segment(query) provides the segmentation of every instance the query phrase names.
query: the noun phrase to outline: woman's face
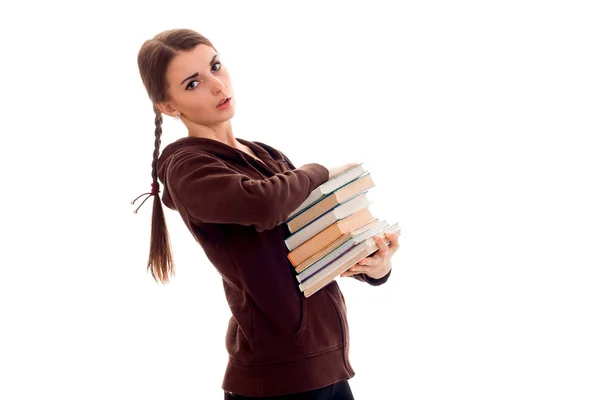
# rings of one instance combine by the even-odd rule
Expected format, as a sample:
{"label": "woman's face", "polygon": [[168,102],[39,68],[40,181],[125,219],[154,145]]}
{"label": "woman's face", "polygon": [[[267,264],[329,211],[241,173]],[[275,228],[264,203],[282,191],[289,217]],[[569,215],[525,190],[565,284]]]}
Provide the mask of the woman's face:
{"label": "woman's face", "polygon": [[[200,43],[192,50],[178,53],[168,66],[166,73],[169,100],[160,106],[163,112],[172,116],[179,115],[183,122],[191,121],[196,124],[210,126],[224,122],[232,118],[235,111],[235,99],[228,70],[220,63],[220,58],[212,47]],[[227,108],[217,107],[223,98],[230,98]]]}

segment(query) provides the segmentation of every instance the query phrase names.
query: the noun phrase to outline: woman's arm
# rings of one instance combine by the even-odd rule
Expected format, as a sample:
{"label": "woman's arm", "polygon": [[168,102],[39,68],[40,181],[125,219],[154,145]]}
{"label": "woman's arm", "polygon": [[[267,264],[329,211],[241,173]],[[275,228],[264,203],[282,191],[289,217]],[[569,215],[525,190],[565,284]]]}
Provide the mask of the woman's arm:
{"label": "woman's arm", "polygon": [[314,163],[304,165],[298,168],[280,173],[265,179],[253,179],[230,168],[220,160],[208,154],[202,153],[182,153],[174,159],[167,172],[167,181],[189,214],[198,221],[210,223],[235,223],[249,226],[253,225],[259,231],[273,228],[283,221],[307,198],[310,193],[329,178],[329,171],[324,166]]}

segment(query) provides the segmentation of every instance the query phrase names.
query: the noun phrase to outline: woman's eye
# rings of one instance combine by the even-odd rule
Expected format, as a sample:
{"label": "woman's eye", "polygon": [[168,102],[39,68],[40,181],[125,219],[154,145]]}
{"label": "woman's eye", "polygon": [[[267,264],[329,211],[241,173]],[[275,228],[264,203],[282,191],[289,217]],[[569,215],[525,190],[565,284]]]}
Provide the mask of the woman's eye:
{"label": "woman's eye", "polygon": [[[192,81],[187,85],[186,90],[191,89],[195,89],[193,88],[197,87],[198,81],[194,80],[195,81]],[[197,85],[192,86],[192,84],[196,83],[195,84]]]}
{"label": "woman's eye", "polygon": [[[190,81],[190,83],[186,86],[186,90],[194,89],[195,88],[199,85],[199,81],[193,80],[195,81]],[[221,62],[219,61],[214,63],[212,68],[213,72],[215,72],[221,69]]]}

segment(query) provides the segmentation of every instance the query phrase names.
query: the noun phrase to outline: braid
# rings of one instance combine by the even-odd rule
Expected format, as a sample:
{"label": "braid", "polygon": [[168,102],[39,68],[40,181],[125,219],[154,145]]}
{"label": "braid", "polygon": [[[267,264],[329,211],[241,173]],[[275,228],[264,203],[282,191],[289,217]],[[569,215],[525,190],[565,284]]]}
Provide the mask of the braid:
{"label": "braid", "polygon": [[141,78],[153,107],[155,115],[155,133],[154,149],[152,161],[152,182],[150,192],[142,194],[131,202],[133,206],[140,198],[144,197],[143,202],[132,212],[137,212],[149,198],[153,199],[150,248],[148,263],[148,268],[157,282],[168,283],[170,273],[174,276],[174,269],[168,233],[163,212],[162,203],[159,193],[158,164],[162,133],[163,115],[158,105],[169,99],[168,92],[168,81],[166,77],[166,72],[169,65],[179,52],[186,52],[201,44],[209,46],[216,50],[212,43],[204,36],[197,32],[189,29],[172,29],[163,31],[143,43],[138,52],[137,63]]}
{"label": "braid", "polygon": [[153,157],[152,166],[152,175],[153,183],[157,183],[157,174],[156,167],[159,155],[159,151],[161,142],[162,128],[162,123],[163,121],[162,114],[155,104],[154,106],[155,118],[155,136]]}
{"label": "braid", "polygon": [[155,119],[155,146],[153,154],[152,169],[152,184],[154,200],[152,217],[151,240],[150,251],[147,268],[157,282],[167,283],[169,279],[169,274],[174,275],[174,266],[171,253],[169,237],[164,216],[161,199],[158,194],[159,192],[156,167],[159,155],[159,151],[161,142],[162,126],[163,121],[161,111],[154,105]]}

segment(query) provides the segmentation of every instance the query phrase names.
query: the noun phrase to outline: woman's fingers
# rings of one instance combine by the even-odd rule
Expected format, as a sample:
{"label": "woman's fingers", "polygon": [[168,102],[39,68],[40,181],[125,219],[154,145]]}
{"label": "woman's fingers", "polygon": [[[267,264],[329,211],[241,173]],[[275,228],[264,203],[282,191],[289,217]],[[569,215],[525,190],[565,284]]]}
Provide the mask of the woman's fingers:
{"label": "woman's fingers", "polygon": [[341,274],[341,277],[345,277],[359,274],[363,273],[361,272],[355,272],[348,270]]}
{"label": "woman's fingers", "polygon": [[346,271],[340,275],[343,277],[350,276],[362,273],[366,273],[368,275],[379,275],[390,269],[391,257],[399,249],[398,234],[396,233],[385,233],[386,238],[391,242],[388,246],[385,241],[385,240],[377,235],[373,237],[374,240],[378,247],[378,251],[374,254],[361,260]]}
{"label": "woman's fingers", "polygon": [[373,257],[368,257],[360,261],[356,265],[362,266],[366,266],[375,267],[379,264],[379,260],[377,258]]}
{"label": "woman's fingers", "polygon": [[376,261],[375,261],[370,258],[365,258],[357,263],[341,274],[342,277],[367,272],[375,268]]}
{"label": "woman's fingers", "polygon": [[375,234],[374,239],[379,249],[378,251],[378,255],[385,258],[386,257],[389,250],[388,246],[385,242],[384,239],[377,235],[376,236]]}
{"label": "woman's fingers", "polygon": [[394,232],[395,233],[385,233],[385,234],[389,241],[390,239],[389,252],[390,250],[393,255],[399,248],[399,236],[398,234]]}

